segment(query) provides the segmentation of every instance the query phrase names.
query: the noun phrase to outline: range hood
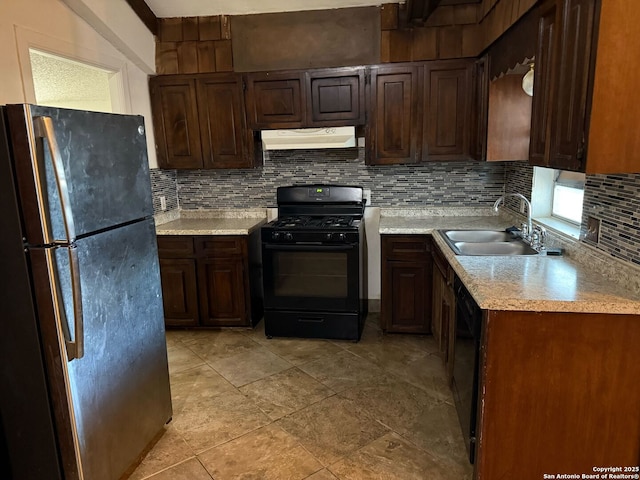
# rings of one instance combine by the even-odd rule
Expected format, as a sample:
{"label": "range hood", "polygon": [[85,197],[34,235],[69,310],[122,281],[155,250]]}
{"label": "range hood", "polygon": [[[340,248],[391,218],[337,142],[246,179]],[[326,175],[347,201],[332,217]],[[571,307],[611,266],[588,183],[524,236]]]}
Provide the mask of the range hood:
{"label": "range hood", "polygon": [[332,127],[282,130],[265,130],[261,132],[262,138],[263,150],[313,149],[340,148],[356,147],[355,127],[349,126],[347,127]]}

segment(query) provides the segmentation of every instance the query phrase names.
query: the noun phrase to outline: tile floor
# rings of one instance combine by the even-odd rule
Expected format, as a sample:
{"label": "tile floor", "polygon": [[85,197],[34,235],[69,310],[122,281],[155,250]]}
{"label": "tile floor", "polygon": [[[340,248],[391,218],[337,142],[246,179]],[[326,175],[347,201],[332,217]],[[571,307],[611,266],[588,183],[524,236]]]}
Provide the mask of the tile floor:
{"label": "tile floor", "polygon": [[163,436],[131,476],[131,480],[222,480],[229,479],[282,480],[286,479],[331,480],[383,479],[388,480],[466,480],[472,477],[454,405],[432,337],[391,334],[383,335],[377,324],[378,315],[369,315],[360,342],[301,339],[265,339],[262,321],[255,330],[167,331],[167,340],[174,415]]}

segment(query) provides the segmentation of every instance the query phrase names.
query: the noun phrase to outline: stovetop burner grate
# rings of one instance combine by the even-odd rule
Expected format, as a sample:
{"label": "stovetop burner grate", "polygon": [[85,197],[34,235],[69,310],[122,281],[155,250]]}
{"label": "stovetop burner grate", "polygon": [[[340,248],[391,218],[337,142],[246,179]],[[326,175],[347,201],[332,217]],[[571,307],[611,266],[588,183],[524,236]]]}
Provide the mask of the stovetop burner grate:
{"label": "stovetop burner grate", "polygon": [[347,228],[352,226],[354,220],[353,216],[325,216],[319,217],[299,215],[300,216],[287,216],[275,220],[272,226],[276,228],[318,228],[322,229],[331,228]]}

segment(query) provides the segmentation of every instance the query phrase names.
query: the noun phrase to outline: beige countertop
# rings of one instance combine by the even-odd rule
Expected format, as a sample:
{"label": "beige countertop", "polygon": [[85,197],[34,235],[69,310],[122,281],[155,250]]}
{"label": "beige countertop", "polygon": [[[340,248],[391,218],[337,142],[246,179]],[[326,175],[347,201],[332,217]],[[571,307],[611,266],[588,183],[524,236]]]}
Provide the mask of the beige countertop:
{"label": "beige countertop", "polygon": [[156,219],[156,235],[248,235],[267,222],[266,209],[233,210],[180,211],[178,218],[165,217],[167,221]]}
{"label": "beige countertop", "polygon": [[640,314],[640,296],[611,281],[601,273],[572,261],[570,257],[536,256],[456,256],[437,230],[444,229],[501,229],[513,225],[499,216],[407,216],[385,216],[380,218],[379,234],[432,234],[435,242],[442,250],[457,275],[466,286],[481,308],[492,310],[539,311],[632,314]]}

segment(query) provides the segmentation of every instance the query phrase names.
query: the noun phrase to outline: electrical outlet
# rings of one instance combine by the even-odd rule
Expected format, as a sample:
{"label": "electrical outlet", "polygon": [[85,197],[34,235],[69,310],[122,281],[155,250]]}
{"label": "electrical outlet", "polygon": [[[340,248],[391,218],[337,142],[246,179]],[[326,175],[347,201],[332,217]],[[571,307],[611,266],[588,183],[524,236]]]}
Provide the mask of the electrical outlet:
{"label": "electrical outlet", "polygon": [[591,216],[588,216],[587,225],[587,231],[585,236],[585,240],[595,243],[599,243],[600,228],[601,220]]}
{"label": "electrical outlet", "polygon": [[162,211],[166,211],[167,207],[166,202],[166,198],[165,196],[161,196],[159,197],[160,203],[160,207]]}

